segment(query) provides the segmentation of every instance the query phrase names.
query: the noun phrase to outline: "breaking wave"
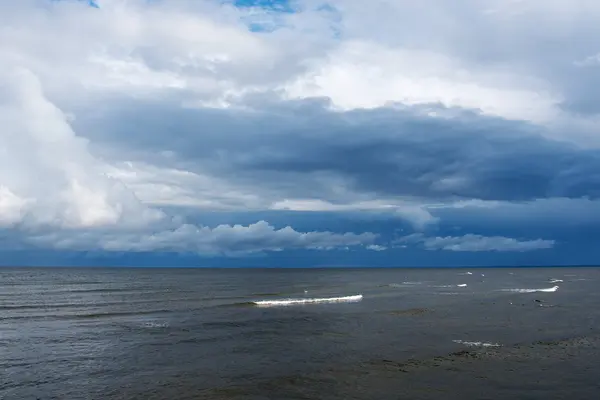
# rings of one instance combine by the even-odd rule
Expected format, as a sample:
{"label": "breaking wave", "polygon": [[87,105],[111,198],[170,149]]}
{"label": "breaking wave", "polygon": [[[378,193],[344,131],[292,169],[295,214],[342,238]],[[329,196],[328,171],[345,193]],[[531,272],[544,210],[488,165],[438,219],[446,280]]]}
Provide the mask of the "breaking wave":
{"label": "breaking wave", "polygon": [[556,292],[559,288],[559,286],[554,286],[550,288],[532,289],[503,289],[501,290],[505,292],[522,293],[526,293],[547,292]]}
{"label": "breaking wave", "polygon": [[550,281],[548,282],[552,283],[556,283],[563,282],[563,280],[561,279],[550,279]]}
{"label": "breaking wave", "polygon": [[439,288],[448,288],[461,287],[465,287],[468,285],[466,284],[455,284],[451,285],[438,285],[432,286],[430,287]]}
{"label": "breaking wave", "polygon": [[340,297],[318,298],[295,298],[275,300],[262,300],[253,302],[251,303],[257,306],[285,306],[303,304],[325,303],[348,302],[354,302],[361,301],[363,297],[360,293],[359,295],[346,296]]}
{"label": "breaking wave", "polygon": [[480,342],[476,342],[457,340],[453,340],[454,343],[462,344],[469,347],[501,347],[501,345],[496,343]]}

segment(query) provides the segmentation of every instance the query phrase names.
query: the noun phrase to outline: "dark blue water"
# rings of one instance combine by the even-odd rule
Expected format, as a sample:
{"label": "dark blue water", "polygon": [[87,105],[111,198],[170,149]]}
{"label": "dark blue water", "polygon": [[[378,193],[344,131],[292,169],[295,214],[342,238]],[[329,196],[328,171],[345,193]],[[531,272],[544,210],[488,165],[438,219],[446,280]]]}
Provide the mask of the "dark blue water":
{"label": "dark blue water", "polygon": [[[16,269],[0,268],[0,399],[243,399],[294,398],[317,399],[480,398],[597,398],[599,387],[597,360],[600,329],[600,270],[594,269],[368,269],[272,270],[132,269]],[[363,294],[362,301],[259,307],[254,301],[289,299],[323,299]],[[536,292],[532,289],[549,289],[557,285],[556,291]]]}

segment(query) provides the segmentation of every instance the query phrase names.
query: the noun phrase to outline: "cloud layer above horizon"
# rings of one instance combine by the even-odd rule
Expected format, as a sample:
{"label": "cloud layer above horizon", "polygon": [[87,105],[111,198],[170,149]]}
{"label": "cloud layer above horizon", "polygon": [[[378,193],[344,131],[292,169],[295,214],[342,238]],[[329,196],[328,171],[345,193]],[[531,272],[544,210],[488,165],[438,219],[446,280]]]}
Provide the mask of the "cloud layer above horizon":
{"label": "cloud layer above horizon", "polygon": [[241,265],[257,256],[265,266],[301,258],[306,265],[322,265],[337,256],[348,264],[406,265],[517,264],[588,263],[598,259],[596,244],[600,230],[600,102],[600,46],[594,38],[600,33],[600,3],[590,0],[462,1],[451,4],[443,0],[408,2],[342,0],[332,1],[114,0],[27,0],[0,3],[0,192],[0,251],[8,261],[15,253],[96,254],[117,259],[128,254],[180,254],[191,263],[221,265],[219,260],[236,259]]}

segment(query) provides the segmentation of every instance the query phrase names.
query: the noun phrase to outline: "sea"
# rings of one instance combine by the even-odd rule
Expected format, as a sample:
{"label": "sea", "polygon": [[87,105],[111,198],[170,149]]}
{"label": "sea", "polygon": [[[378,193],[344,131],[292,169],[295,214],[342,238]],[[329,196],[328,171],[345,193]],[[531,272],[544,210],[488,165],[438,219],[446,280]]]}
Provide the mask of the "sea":
{"label": "sea", "polygon": [[0,400],[102,399],[442,399],[600,399],[600,268],[398,269],[207,269],[141,268],[0,268]]}

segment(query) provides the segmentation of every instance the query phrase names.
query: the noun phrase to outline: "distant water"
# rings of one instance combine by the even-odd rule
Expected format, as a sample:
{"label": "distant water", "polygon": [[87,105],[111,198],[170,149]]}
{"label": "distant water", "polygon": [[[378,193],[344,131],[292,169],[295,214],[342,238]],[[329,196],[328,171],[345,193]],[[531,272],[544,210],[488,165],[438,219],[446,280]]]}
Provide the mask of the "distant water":
{"label": "distant water", "polygon": [[97,269],[0,269],[0,399],[415,399],[509,399],[596,398],[600,389],[598,358],[600,354],[600,269],[327,269],[309,270]]}

